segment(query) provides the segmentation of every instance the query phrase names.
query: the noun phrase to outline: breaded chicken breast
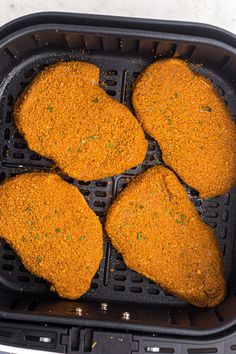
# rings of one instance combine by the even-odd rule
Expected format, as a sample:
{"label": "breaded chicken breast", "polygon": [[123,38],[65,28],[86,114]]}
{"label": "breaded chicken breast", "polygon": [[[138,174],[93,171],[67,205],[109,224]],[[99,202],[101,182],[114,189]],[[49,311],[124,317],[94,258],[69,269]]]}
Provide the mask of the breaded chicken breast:
{"label": "breaded chicken breast", "polygon": [[236,127],[226,106],[215,90],[211,82],[206,78],[192,71],[185,61],[177,59],[158,60],[145,69],[137,79],[132,96],[132,100],[136,115],[145,130],[157,141],[161,148],[164,161],[191,187],[197,190],[202,198],[213,197],[227,192],[236,182]]}
{"label": "breaded chicken breast", "polygon": [[20,257],[24,265],[29,271],[51,283],[52,288],[62,297],[70,299],[77,299],[89,289],[91,281],[97,270],[102,259],[103,249],[102,227],[98,218],[88,205],[80,192],[76,187],[69,184],[55,174],[42,173],[19,174],[0,185],[0,235],[10,244]]}
{"label": "breaded chicken breast", "polygon": [[137,120],[126,107],[110,97],[98,86],[99,78],[99,67],[85,62],[71,62],[60,62],[48,67],[38,74],[26,90],[17,101],[14,112],[14,117],[16,125],[27,141],[29,148],[46,157],[53,160],[62,171],[74,178],[81,180],[91,180],[103,178],[118,174],[139,164],[143,161],[147,150],[147,145],[142,128]]}
{"label": "breaded chicken breast", "polygon": [[120,194],[108,210],[107,218],[105,227],[113,245],[123,256],[127,266],[151,279],[173,294],[199,307],[213,307],[222,302],[226,294],[226,288],[223,265],[222,256],[216,237],[210,227],[203,222],[192,204],[189,200],[186,192],[173,172],[166,168],[159,166],[155,166],[133,180]]}

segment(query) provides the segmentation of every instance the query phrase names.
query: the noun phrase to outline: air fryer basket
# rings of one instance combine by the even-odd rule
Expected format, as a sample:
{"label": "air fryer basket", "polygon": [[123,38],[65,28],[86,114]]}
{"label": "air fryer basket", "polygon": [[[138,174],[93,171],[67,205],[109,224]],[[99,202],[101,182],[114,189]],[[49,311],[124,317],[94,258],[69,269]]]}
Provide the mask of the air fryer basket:
{"label": "air fryer basket", "polygon": [[[3,28],[0,36],[0,180],[22,173],[45,170],[50,171],[53,166],[52,162],[29,150],[25,141],[15,128],[12,116],[12,112],[15,100],[36,74],[46,66],[57,61],[82,60],[96,64],[101,68],[100,85],[113,98],[125,104],[132,110],[130,98],[133,83],[139,72],[151,62],[164,57],[178,57],[188,60],[196,71],[210,78],[236,121],[236,94],[235,90],[236,66],[236,39],[226,32],[210,27],[200,25],[163,22],[87,16],[50,14],[38,14],[15,22]],[[30,321],[46,321],[50,323],[125,329],[194,336],[215,334],[232,327],[236,320],[235,276],[234,263],[234,237],[236,229],[236,187],[229,193],[215,198],[204,200],[199,199],[194,192],[188,189],[189,196],[193,201],[204,221],[212,227],[218,238],[223,251],[226,275],[228,282],[228,296],[224,303],[214,309],[197,309],[172,296],[151,281],[127,268],[120,256],[104,235],[104,255],[100,268],[92,281],[91,288],[85,296],[77,301],[66,301],[50,293],[48,283],[32,275],[25,269],[12,249],[1,238],[0,243],[0,318]],[[161,161],[161,151],[156,143],[148,136],[149,146],[145,160],[142,164],[121,175],[106,179],[89,182],[78,181],[63,175],[66,180],[79,188],[92,208],[103,221],[108,207],[119,191],[136,175],[156,164],[157,158]]]}

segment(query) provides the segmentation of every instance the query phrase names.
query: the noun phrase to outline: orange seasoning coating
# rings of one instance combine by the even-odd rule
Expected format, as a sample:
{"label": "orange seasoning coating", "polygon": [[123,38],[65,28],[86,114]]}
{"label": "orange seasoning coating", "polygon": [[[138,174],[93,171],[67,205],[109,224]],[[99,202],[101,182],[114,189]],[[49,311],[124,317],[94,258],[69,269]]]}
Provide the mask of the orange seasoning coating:
{"label": "orange seasoning coating", "polygon": [[154,62],[143,71],[136,81],[132,98],[133,105],[137,116],[143,127],[158,143],[162,151],[164,161],[190,186],[194,188],[200,193],[200,197],[205,198],[216,196],[227,192],[236,182],[236,127],[224,103],[215,91],[211,82],[206,78],[193,72],[188,66],[186,62],[178,59],[168,59]]}
{"label": "orange seasoning coating", "polygon": [[120,194],[108,211],[105,228],[114,246],[124,256],[124,260],[129,267],[153,280],[173,294],[199,307],[212,307],[217,305],[224,299],[226,292],[222,256],[217,240],[211,228],[202,221],[194,207],[189,200],[186,192],[173,172],[166,168],[159,166],[155,166],[133,180]]}
{"label": "orange seasoning coating", "polygon": [[56,291],[62,298],[77,299],[89,289],[91,281],[97,270],[102,258],[103,248],[102,227],[98,218],[88,205],[78,189],[61,179],[58,175],[41,172],[19,175],[8,180],[0,186],[0,234],[14,249],[20,257],[25,267],[31,272],[38,276],[42,277],[51,283],[51,289]]}
{"label": "orange seasoning coating", "polygon": [[144,137],[144,133],[138,121],[126,107],[108,96],[98,85],[99,77],[99,68],[91,63],[73,62],[60,62],[50,66],[37,75],[28,88],[19,98],[15,106],[14,115],[16,125],[27,141],[29,148],[46,157],[55,161],[62,171],[74,178],[81,180],[90,180],[103,178],[118,174],[139,164],[143,161],[147,150],[147,142]]}

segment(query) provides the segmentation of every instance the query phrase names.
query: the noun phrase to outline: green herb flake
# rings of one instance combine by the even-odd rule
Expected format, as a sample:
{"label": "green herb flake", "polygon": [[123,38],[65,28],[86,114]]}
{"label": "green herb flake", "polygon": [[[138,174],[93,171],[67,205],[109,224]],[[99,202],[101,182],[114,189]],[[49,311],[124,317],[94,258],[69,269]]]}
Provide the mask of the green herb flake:
{"label": "green herb flake", "polygon": [[142,232],[138,232],[137,235],[137,239],[140,240],[142,239]]}
{"label": "green herb flake", "polygon": [[72,236],[68,235],[66,238],[66,240],[72,240]]}
{"label": "green herb flake", "polygon": [[24,212],[29,212],[33,209],[30,207],[28,207],[24,209]]}
{"label": "green herb flake", "polygon": [[37,262],[40,263],[43,261],[43,257],[39,255],[38,257],[37,255]]}
{"label": "green herb flake", "polygon": [[104,146],[108,148],[113,148],[113,144],[109,143]]}
{"label": "green herb flake", "polygon": [[176,223],[180,224],[181,225],[185,224],[184,223],[183,220],[176,219]]}
{"label": "green herb flake", "polygon": [[89,136],[88,135],[87,140],[96,140],[97,138],[98,137],[94,135],[93,136]]}
{"label": "green herb flake", "polygon": [[61,231],[61,229],[60,228],[56,228],[55,231],[56,233],[60,233]]}
{"label": "green herb flake", "polygon": [[157,156],[154,160],[154,161],[155,164],[159,164],[160,162],[160,161],[158,157]]}
{"label": "green herb flake", "polygon": [[48,106],[47,109],[50,113],[51,112],[53,111],[53,107],[52,106]]}
{"label": "green herb flake", "polygon": [[76,152],[82,152],[82,151],[79,146],[76,150]]}
{"label": "green herb flake", "polygon": [[184,252],[180,252],[179,255],[181,257],[185,256],[184,255]]}
{"label": "green herb flake", "polygon": [[29,225],[33,225],[33,221],[31,220],[29,220],[27,221]]}
{"label": "green herb flake", "polygon": [[144,205],[139,205],[138,207],[139,209],[143,209],[144,207]]}
{"label": "green herb flake", "polygon": [[203,106],[201,107],[202,111],[211,112],[212,110],[212,108],[208,106]]}
{"label": "green herb flake", "polygon": [[83,241],[84,240],[86,239],[86,236],[82,235],[84,236],[80,236],[79,239]]}
{"label": "green herb flake", "polygon": [[50,237],[49,234],[45,233],[45,237],[48,238]]}
{"label": "green herb flake", "polygon": [[80,142],[81,144],[85,144],[86,142],[86,140],[81,139]]}
{"label": "green herb flake", "polygon": [[100,102],[99,98],[97,97],[96,97],[92,99],[92,102],[96,103]]}
{"label": "green herb flake", "polygon": [[173,122],[172,120],[168,118],[168,119],[167,121],[170,126],[171,124],[172,126]]}
{"label": "green herb flake", "polygon": [[40,142],[43,142],[43,136],[41,134],[38,139],[39,139]]}

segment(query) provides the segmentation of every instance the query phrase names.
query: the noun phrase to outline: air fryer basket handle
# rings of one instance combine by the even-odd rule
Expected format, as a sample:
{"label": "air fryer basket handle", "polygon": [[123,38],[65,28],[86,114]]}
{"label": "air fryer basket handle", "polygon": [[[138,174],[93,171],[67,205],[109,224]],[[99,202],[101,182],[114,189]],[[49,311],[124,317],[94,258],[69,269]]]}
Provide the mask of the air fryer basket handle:
{"label": "air fryer basket handle", "polygon": [[236,350],[236,332],[212,339],[198,338],[193,339],[186,336],[185,338],[176,338],[172,336],[159,336],[155,334],[145,336],[117,330],[107,331],[102,329],[86,328],[82,328],[74,326],[68,327],[58,327],[48,324],[39,324],[35,325],[4,321],[0,322],[0,351],[2,350],[1,345],[32,349],[44,352],[44,351],[57,353],[80,354],[90,353],[95,354],[145,354],[158,353],[162,354],[167,353],[182,354],[213,353],[228,354]]}

